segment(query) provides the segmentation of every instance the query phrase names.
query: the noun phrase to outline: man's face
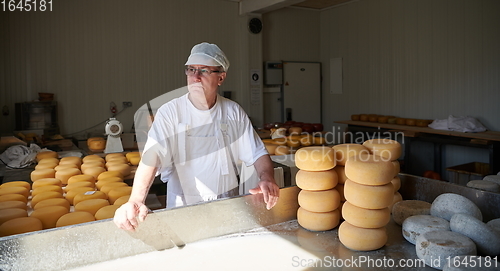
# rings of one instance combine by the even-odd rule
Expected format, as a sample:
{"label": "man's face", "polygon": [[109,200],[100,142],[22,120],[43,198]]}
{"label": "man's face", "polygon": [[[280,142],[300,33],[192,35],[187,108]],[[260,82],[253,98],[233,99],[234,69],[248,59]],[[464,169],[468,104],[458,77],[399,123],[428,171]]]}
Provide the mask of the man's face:
{"label": "man's face", "polygon": [[217,88],[222,84],[226,76],[226,72],[219,72],[219,67],[199,65],[188,65],[186,69],[188,88],[191,93],[197,92],[201,92],[205,94],[208,94],[217,92]]}

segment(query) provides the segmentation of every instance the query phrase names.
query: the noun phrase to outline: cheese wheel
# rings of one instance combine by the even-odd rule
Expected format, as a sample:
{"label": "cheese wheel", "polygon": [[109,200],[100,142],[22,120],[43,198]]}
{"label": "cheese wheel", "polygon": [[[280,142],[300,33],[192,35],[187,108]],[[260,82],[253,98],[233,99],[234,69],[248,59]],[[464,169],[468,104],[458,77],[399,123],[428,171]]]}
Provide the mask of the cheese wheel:
{"label": "cheese wheel", "polygon": [[31,184],[25,181],[10,181],[12,182],[7,182],[0,185],[0,189],[7,187],[24,187],[29,190],[31,189]]}
{"label": "cheese wheel", "polygon": [[97,181],[111,177],[118,177],[122,179],[124,178],[122,172],[118,171],[107,171],[98,175],[97,180]]}
{"label": "cheese wheel", "polygon": [[62,194],[63,194],[63,190],[61,186],[55,185],[47,185],[45,186],[44,186],[33,189],[31,193],[32,197],[34,197],[39,194],[44,192],[53,191],[58,192]]}
{"label": "cheese wheel", "polygon": [[312,212],[308,211],[301,207],[298,208],[297,215],[297,220],[300,226],[308,230],[315,231],[325,231],[330,230],[338,226],[340,219],[340,211],[337,209],[331,212]]}
{"label": "cheese wheel", "polygon": [[78,166],[78,167],[82,165],[83,162],[81,158],[76,156],[69,156],[67,157],[62,157],[60,160],[59,164],[74,164]]}
{"label": "cheese wheel", "polygon": [[98,190],[107,194],[112,190],[119,187],[128,187],[128,184],[127,184],[123,182],[109,182],[105,184]]}
{"label": "cheese wheel", "polygon": [[392,161],[394,168],[394,176],[397,176],[400,172],[400,164],[398,160],[393,160],[395,161]]}
{"label": "cheese wheel", "polygon": [[362,121],[368,121],[368,114],[360,114],[360,116],[359,120]]}
{"label": "cheese wheel", "polygon": [[443,218],[449,221],[453,215],[457,213],[461,213],[468,214],[482,221],[483,218],[480,209],[470,200],[461,195],[456,194],[452,193],[445,193],[436,197],[431,206],[430,213],[431,215]]}
{"label": "cheese wheel", "polygon": [[345,186],[346,185],[338,183],[340,184],[337,184],[335,188],[339,193],[341,202],[346,201],[345,197],[345,193],[344,190]]}
{"label": "cheese wheel", "polygon": [[265,143],[264,145],[269,155],[275,155],[275,152],[276,148],[280,145],[275,144]]}
{"label": "cheese wheel", "polygon": [[339,239],[342,244],[346,247],[352,250],[359,251],[369,251],[376,250],[381,248],[387,243],[388,237],[387,232],[385,227],[375,228],[363,228],[357,227],[345,221],[339,226],[338,233]]}
{"label": "cheese wheel", "polygon": [[120,206],[128,202],[128,201],[130,197],[130,195],[125,195],[127,196],[123,196],[114,201],[113,205],[117,205]]}
{"label": "cheese wheel", "polygon": [[52,198],[44,200],[43,200],[37,203],[33,210],[35,210],[49,206],[61,206],[67,208],[68,212],[70,211],[70,203],[64,198]]}
{"label": "cheese wheel", "polygon": [[92,168],[99,167],[104,168],[105,166],[104,162],[96,161],[90,161],[92,162],[87,162],[82,164],[81,167],[80,166],[82,172],[86,171],[87,169]]}
{"label": "cheese wheel", "polygon": [[82,161],[84,164],[90,161],[100,161],[104,163],[105,159],[100,156],[95,154],[91,155],[88,155],[82,158]]}
{"label": "cheese wheel", "polygon": [[7,209],[16,208],[20,208],[26,210],[27,210],[27,206],[26,202],[14,200],[10,201],[0,201],[0,210]]}
{"label": "cheese wheel", "polygon": [[106,171],[106,169],[102,167],[93,167],[89,168],[86,168],[84,171],[82,168],[82,173],[86,175],[90,175],[97,179],[98,175]]}
{"label": "cheese wheel", "polygon": [[129,163],[134,166],[135,166],[139,165],[141,158],[140,156],[132,156],[128,158]]}
{"label": "cheese wheel", "polygon": [[128,159],[130,159],[130,157],[140,157],[141,155],[141,153],[136,151],[137,152],[129,152],[125,154],[125,157]]}
{"label": "cheese wheel", "polygon": [[24,217],[28,217],[28,214],[26,210],[21,208],[12,208],[8,209],[0,209],[0,225],[7,221],[17,218]]}
{"label": "cheese wheel", "polygon": [[43,229],[47,229],[54,228],[56,225],[57,220],[63,215],[69,213],[68,209],[62,206],[49,206],[35,210],[31,213],[30,217],[38,218],[42,223],[43,227]]}
{"label": "cheese wheel", "polygon": [[19,186],[14,186],[12,187],[8,187],[0,188],[0,196],[11,194],[18,194],[22,195],[26,198],[28,198],[30,194],[30,190],[25,187]]}
{"label": "cheese wheel", "polygon": [[109,201],[105,199],[99,198],[93,198],[95,199],[90,199],[82,201],[78,203],[74,206],[75,211],[82,211],[91,213],[93,216],[102,207],[110,205]]}
{"label": "cheese wheel", "polygon": [[17,218],[7,221],[0,225],[0,237],[8,236],[12,235],[19,234],[36,231],[43,230],[43,226],[41,221],[37,218],[33,217],[20,217],[22,218]]}
{"label": "cheese wheel", "polygon": [[279,137],[281,138],[276,138],[272,139],[274,144],[285,146],[286,144],[287,139],[284,137]]}
{"label": "cheese wheel", "polygon": [[326,139],[324,137],[320,136],[314,136],[313,139],[314,145],[319,145],[317,146],[324,145],[326,144]]}
{"label": "cheese wheel", "polygon": [[487,175],[484,177],[483,178],[484,181],[488,181],[496,183],[500,185],[500,171],[498,175]]}
{"label": "cheese wheel", "polygon": [[41,151],[36,154],[36,158],[37,162],[43,159],[48,158],[58,158],[58,153],[54,151]]}
{"label": "cheese wheel", "polygon": [[275,155],[285,155],[290,154],[290,148],[288,146],[280,145],[275,148]]}
{"label": "cheese wheel", "polygon": [[110,160],[112,161],[107,161],[105,164],[105,168],[108,169],[110,167],[118,165],[118,166],[123,165],[128,165],[128,162],[126,163],[122,161]]}
{"label": "cheese wheel", "polygon": [[466,185],[468,187],[481,190],[493,192],[497,193],[500,192],[500,185],[494,182],[483,180],[471,180],[473,181],[469,181]]}
{"label": "cheese wheel", "polygon": [[8,194],[0,196],[0,202],[9,201],[21,201],[25,203],[29,202],[28,201],[28,198],[20,194]]}
{"label": "cheese wheel", "polygon": [[335,150],[336,161],[337,165],[345,166],[346,163],[349,157],[356,155],[363,154],[368,154],[370,153],[368,149],[364,146],[360,144],[349,144],[345,143],[347,144],[341,144],[333,146]]}
{"label": "cheese wheel", "polygon": [[35,170],[46,169],[55,169],[58,165],[58,163],[40,163],[35,166]]}
{"label": "cheese wheel", "polygon": [[95,213],[95,216],[96,220],[100,220],[113,218],[116,211],[120,206],[118,205],[109,205],[101,208]]}
{"label": "cheese wheel", "polygon": [[82,182],[77,182],[69,184],[65,187],[65,191],[67,192],[70,191],[75,188],[80,187],[88,187],[93,189],[95,188],[95,184],[93,182],[81,181]]}
{"label": "cheese wheel", "polygon": [[94,176],[85,174],[80,174],[72,176],[67,180],[68,185],[71,184],[79,182],[90,182],[95,184],[96,180],[96,179]]}
{"label": "cheese wheel", "polygon": [[74,164],[60,164],[58,165],[53,169],[56,170],[56,175],[57,177],[57,172],[68,168],[72,168],[79,169],[78,165]]}
{"label": "cheese wheel", "polygon": [[338,179],[336,171],[332,169],[333,170],[319,171],[314,171],[298,170],[298,171],[295,177],[297,186],[302,189],[315,191],[332,189],[338,184]]}
{"label": "cheese wheel", "polygon": [[411,216],[418,215],[430,215],[430,211],[431,203],[419,200],[404,200],[394,204],[392,210],[392,215],[393,219],[398,225],[402,225],[404,220]]}
{"label": "cheese wheel", "polygon": [[337,165],[332,169],[337,173],[338,181],[339,184],[344,184],[347,179],[348,179],[346,175],[345,174],[345,166],[341,166]]}
{"label": "cheese wheel", "polygon": [[87,140],[87,145],[90,151],[91,150],[93,152],[101,152],[105,149],[107,141],[104,138],[100,137],[92,137]]}
{"label": "cheese wheel", "polygon": [[367,185],[384,185],[390,183],[394,176],[394,167],[391,161],[386,161],[382,158],[378,156],[372,155],[361,155],[357,156],[351,156],[347,162],[346,161],[345,172],[346,176],[352,181],[360,184]]}
{"label": "cheese wheel", "polygon": [[43,186],[50,185],[55,185],[62,186],[62,181],[56,178],[43,178],[45,179],[40,179],[32,183],[32,189],[35,189]]}
{"label": "cheese wheel", "polygon": [[45,169],[33,170],[30,175],[31,181],[34,182],[40,179],[47,178],[55,178],[55,173],[57,172],[53,169],[47,168]]}
{"label": "cheese wheel", "polygon": [[493,219],[487,222],[486,224],[490,227],[496,230],[500,233],[500,218],[496,218],[498,219]]}
{"label": "cheese wheel", "polygon": [[363,228],[379,228],[384,226],[388,224],[391,218],[389,208],[375,209],[367,209],[358,207],[346,201],[343,205],[342,210],[342,217],[348,222],[352,225]]}
{"label": "cheese wheel", "polygon": [[95,218],[91,213],[82,211],[76,211],[74,212],[62,215],[56,223],[56,227],[62,227],[72,225],[95,221]]}
{"label": "cheese wheel", "polygon": [[305,147],[314,145],[314,136],[312,135],[306,134],[308,135],[305,135],[300,138],[300,142],[301,146]]}
{"label": "cheese wheel", "polygon": [[297,148],[301,146],[300,140],[302,137],[298,135],[291,135],[287,137],[287,140],[286,145],[292,148]]}
{"label": "cheese wheel", "polygon": [[55,178],[60,179],[63,185],[68,184],[68,179],[73,176],[82,174],[81,173],[81,171],[79,169],[75,168],[65,168],[55,172]]}
{"label": "cheese wheel", "polygon": [[108,177],[110,178],[106,178],[99,181],[95,184],[97,189],[100,190],[101,190],[103,186],[111,183],[116,182],[123,183],[123,179],[119,177]]}
{"label": "cheese wheel", "polygon": [[107,161],[108,161],[112,160],[116,158],[120,159],[121,158],[126,157],[125,154],[121,153],[109,153],[105,155],[104,159]]}
{"label": "cheese wheel", "polygon": [[428,215],[415,215],[407,218],[402,224],[402,233],[404,238],[409,242],[415,245],[417,237],[427,232],[432,231],[438,230],[449,231],[450,229],[450,223],[445,219]]}
{"label": "cheese wheel", "polygon": [[474,243],[470,238],[455,232],[438,230],[436,231],[432,231],[419,235],[416,240],[416,245],[415,245],[417,257],[423,260],[425,264],[431,266],[436,269],[442,269],[445,264],[446,264],[447,258],[462,255],[477,255],[476,245]]}
{"label": "cheese wheel", "polygon": [[388,207],[392,204],[394,196],[394,186],[390,183],[383,185],[378,186],[366,185],[359,184],[348,179],[344,185],[344,195],[347,201],[359,207],[369,209],[380,209]]}
{"label": "cheese wheel", "polygon": [[75,196],[73,199],[73,205],[76,207],[77,204],[84,201],[94,199],[103,199],[107,200],[109,198],[108,197],[104,192],[100,191],[87,191],[89,192],[85,192],[77,194]]}
{"label": "cheese wheel", "polygon": [[451,231],[460,233],[468,237],[476,244],[477,250],[481,254],[494,257],[500,254],[500,233],[491,227],[476,218],[466,214],[459,213],[452,216],[450,220],[450,227]]}
{"label": "cheese wheel", "polygon": [[39,165],[42,164],[48,163],[49,164],[57,164],[55,165],[59,164],[59,161],[61,161],[57,158],[51,157],[49,158],[44,158],[37,162]]}
{"label": "cheese wheel", "polygon": [[329,189],[331,190],[318,191],[300,190],[298,197],[298,202],[301,207],[309,211],[314,212],[330,212],[338,208],[340,204],[340,195],[338,191],[334,189]]}
{"label": "cheese wheel", "polygon": [[122,157],[113,157],[109,159],[106,158],[106,164],[111,163],[115,163],[113,162],[119,163],[126,164],[128,163],[128,159],[124,156],[120,156]]}
{"label": "cheese wheel", "polygon": [[335,154],[335,150],[332,148],[324,146],[321,147],[317,146],[313,146],[309,147],[304,147],[298,150],[295,154],[295,161],[297,168],[304,170],[311,171],[322,171],[329,170],[335,167],[336,163]]}
{"label": "cheese wheel", "polygon": [[63,194],[59,193],[61,192],[51,191],[46,191],[48,192],[43,192],[35,196],[31,199],[31,207],[34,209],[38,202],[40,202],[40,201],[52,198],[63,198]]}
{"label": "cheese wheel", "polygon": [[71,205],[75,205],[73,203],[73,201],[76,195],[87,192],[91,191],[95,191],[95,189],[90,187],[78,187],[72,189],[65,194],[65,197]]}
{"label": "cheese wheel", "polygon": [[401,181],[399,177],[397,176],[395,177],[391,180],[391,183],[394,187],[394,192],[397,192],[401,187]]}
{"label": "cheese wheel", "polygon": [[363,144],[372,154],[385,158],[385,160],[390,161],[396,160],[400,158],[402,152],[401,145],[398,141],[387,139],[380,138],[378,139],[366,140]]}
{"label": "cheese wheel", "polygon": [[132,187],[128,186],[126,186],[121,187],[116,187],[109,191],[108,194],[109,202],[112,204],[119,198],[123,196],[131,195],[132,189]]}

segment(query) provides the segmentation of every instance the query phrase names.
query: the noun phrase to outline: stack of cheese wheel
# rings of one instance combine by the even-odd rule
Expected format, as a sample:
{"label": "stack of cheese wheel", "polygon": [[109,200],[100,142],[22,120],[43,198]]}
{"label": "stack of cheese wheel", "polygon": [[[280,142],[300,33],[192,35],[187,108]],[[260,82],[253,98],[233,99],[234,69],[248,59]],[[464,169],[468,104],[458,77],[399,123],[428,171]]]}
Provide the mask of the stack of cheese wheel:
{"label": "stack of cheese wheel", "polygon": [[48,158],[44,158],[38,161],[37,165],[35,166],[35,170],[46,169],[55,169],[56,165],[57,167],[59,163],[59,159],[58,158],[50,157]]}
{"label": "stack of cheese wheel", "polygon": [[393,201],[389,207],[389,209],[392,213],[392,208],[394,204],[398,202],[403,200],[401,194],[398,192],[401,186],[401,181],[398,175],[400,171],[400,165],[398,159],[400,158],[402,151],[401,144],[395,140],[387,139],[372,139],[364,142],[363,145],[369,150],[371,154],[379,156],[383,158],[384,160],[391,161],[394,167],[394,177],[391,181],[394,187]]}
{"label": "stack of cheese wheel", "polygon": [[[20,229],[16,229],[17,223],[9,222],[20,218],[28,218],[27,203],[29,195],[29,191],[31,186],[28,182],[22,181],[14,181],[12,182],[8,182],[0,185],[0,237],[9,235],[19,230]],[[4,223],[7,223],[7,226],[3,226]],[[28,232],[27,231],[23,231],[18,233]],[[22,222],[26,219],[21,219]],[[25,191],[28,190],[28,193]]]}
{"label": "stack of cheese wheel", "polygon": [[110,153],[106,155],[105,159],[106,163],[105,166],[108,171],[117,171],[121,173],[124,178],[130,175],[131,173],[131,168],[129,164],[129,162],[126,156],[122,153]]}
{"label": "stack of cheese wheel", "polygon": [[74,157],[64,157],[60,159],[59,164],[55,169],[56,170],[55,174],[55,178],[60,179],[63,185],[67,185],[68,183],[68,179],[73,176],[82,174],[80,168],[82,164],[82,161],[80,157],[78,157],[72,156]]}
{"label": "stack of cheese wheel", "polygon": [[99,174],[106,171],[105,164],[105,159],[98,155],[93,154],[95,155],[89,155],[84,157],[82,160],[81,170],[82,174],[89,175],[93,176],[96,180]]}
{"label": "stack of cheese wheel", "polygon": [[383,158],[377,155],[363,153],[359,155],[349,157],[345,166],[345,173],[348,178],[345,183],[344,191],[346,200],[342,210],[343,218],[346,220],[340,225],[338,233],[341,243],[349,249],[359,251],[367,251],[379,249],[384,246],[388,238],[385,225],[390,222],[390,211],[388,207],[393,203],[394,187],[391,182],[394,176],[394,167],[391,161]]}
{"label": "stack of cheese wheel", "polygon": [[340,219],[340,194],[335,188],[338,182],[337,173],[332,169],[336,166],[335,150],[330,147],[311,146],[300,148],[295,154],[295,161],[296,165],[299,170],[296,175],[296,182],[298,187],[302,189],[298,196],[298,201],[300,206],[297,213],[297,218],[299,225],[308,230],[315,231],[325,231],[330,230],[338,226]]}

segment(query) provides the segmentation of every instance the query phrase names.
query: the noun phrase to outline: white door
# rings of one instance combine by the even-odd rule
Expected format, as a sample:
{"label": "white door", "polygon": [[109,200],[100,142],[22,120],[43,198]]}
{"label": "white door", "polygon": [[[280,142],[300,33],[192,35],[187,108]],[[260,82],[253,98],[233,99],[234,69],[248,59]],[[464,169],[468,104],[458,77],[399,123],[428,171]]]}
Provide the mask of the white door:
{"label": "white door", "polygon": [[321,123],[321,64],[316,62],[283,62],[283,87],[284,121],[291,120],[299,122],[312,123]]}

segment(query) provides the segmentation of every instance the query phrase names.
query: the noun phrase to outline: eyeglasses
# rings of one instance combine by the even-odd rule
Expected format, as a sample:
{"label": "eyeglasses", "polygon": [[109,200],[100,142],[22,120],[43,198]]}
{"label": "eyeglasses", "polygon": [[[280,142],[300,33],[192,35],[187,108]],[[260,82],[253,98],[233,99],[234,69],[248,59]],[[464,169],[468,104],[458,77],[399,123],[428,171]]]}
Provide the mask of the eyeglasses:
{"label": "eyeglasses", "polygon": [[211,75],[213,73],[222,73],[225,71],[211,70],[204,68],[198,69],[190,67],[186,67],[185,72],[186,75],[189,76],[194,76],[198,73],[202,76],[207,77]]}

